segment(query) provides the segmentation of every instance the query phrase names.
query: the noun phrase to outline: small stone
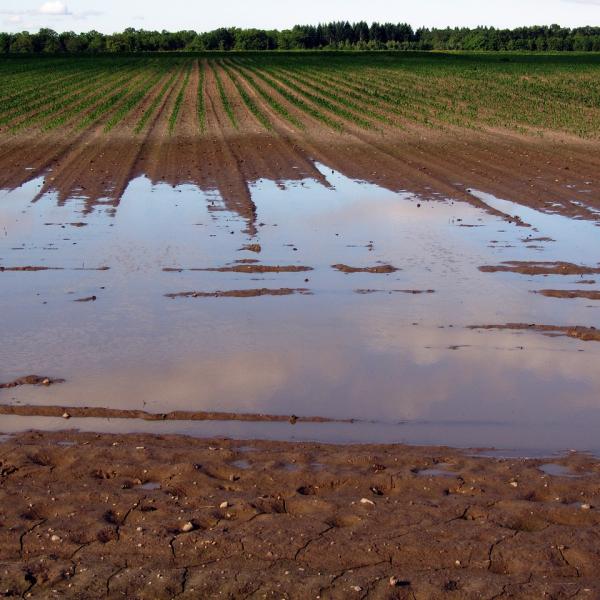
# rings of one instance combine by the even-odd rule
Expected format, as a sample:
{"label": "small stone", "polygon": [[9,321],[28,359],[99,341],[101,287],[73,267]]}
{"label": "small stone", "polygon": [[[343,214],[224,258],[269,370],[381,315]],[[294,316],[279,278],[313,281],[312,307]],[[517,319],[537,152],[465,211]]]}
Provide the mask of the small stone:
{"label": "small stone", "polygon": [[42,381],[42,385],[47,386],[49,386],[51,383],[50,379],[46,378]]}
{"label": "small stone", "polygon": [[184,533],[188,533],[194,530],[194,526],[192,522],[187,522],[181,527],[181,531]]}
{"label": "small stone", "polygon": [[52,535],[51,540],[51,541],[56,543],[61,541],[61,539],[58,535],[54,534],[56,535]]}
{"label": "small stone", "polygon": [[363,589],[359,586],[352,586],[351,589],[356,592],[361,592],[362,590]]}
{"label": "small stone", "polygon": [[589,510],[591,509],[591,505],[589,504],[582,504],[581,507],[582,510]]}
{"label": "small stone", "polygon": [[366,505],[373,505],[374,507],[375,503],[371,500],[366,498],[362,498],[360,502],[361,504]]}
{"label": "small stone", "polygon": [[220,507],[221,509],[225,509],[229,507],[229,503],[227,501],[220,503]]}
{"label": "small stone", "polygon": [[510,486],[514,487],[512,488],[517,488],[518,486],[518,482],[514,481],[512,481],[511,483],[510,481]]}
{"label": "small stone", "polygon": [[66,411],[62,414],[62,418],[66,419],[70,419],[71,417],[71,415],[67,412]]}
{"label": "small stone", "polygon": [[394,576],[391,576],[389,580],[389,585],[392,587],[406,587],[410,586],[410,581],[404,580]]}

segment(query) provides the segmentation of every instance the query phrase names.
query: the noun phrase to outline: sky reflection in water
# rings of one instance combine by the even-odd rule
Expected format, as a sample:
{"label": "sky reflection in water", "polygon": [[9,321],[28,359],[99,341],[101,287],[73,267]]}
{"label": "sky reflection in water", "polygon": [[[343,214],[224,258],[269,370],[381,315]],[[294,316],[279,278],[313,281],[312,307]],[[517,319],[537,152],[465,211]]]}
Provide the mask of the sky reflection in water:
{"label": "sky reflection in water", "polygon": [[[4,321],[0,359],[0,382],[31,373],[65,378],[68,383],[46,389],[26,387],[0,392],[0,402],[142,408],[156,413],[172,410],[210,410],[352,418],[374,422],[360,430],[333,425],[305,427],[308,437],[337,441],[405,441],[443,444],[593,449],[600,420],[600,345],[527,333],[467,330],[466,325],[514,322],[597,326],[600,302],[546,298],[530,292],[537,289],[600,289],[577,284],[578,276],[533,277],[506,273],[481,273],[477,266],[511,260],[562,260],[595,264],[600,260],[599,231],[595,224],[544,214],[482,195],[486,204],[520,216],[538,231],[515,226],[463,203],[429,202],[350,180],[321,166],[331,188],[311,180],[289,183],[262,181],[251,190],[261,224],[255,237],[247,236],[243,219],[212,204],[216,199],[189,185],[175,189],[140,178],[131,182],[116,212],[109,209],[82,216],[83,200],[73,199],[61,207],[50,193],[34,204],[36,181],[0,197],[0,266],[44,265],[65,269],[31,273],[0,273],[0,310]],[[241,259],[255,259],[266,265],[303,265],[315,268],[309,273],[250,274],[210,272],[163,272],[163,268],[221,267]],[[165,293],[262,288],[309,288],[313,295],[249,298],[165,298]],[[302,435],[284,425],[269,426],[270,433],[259,434],[260,425],[179,424],[179,430],[252,437]],[[373,266],[380,262],[402,269],[392,274],[343,274],[330,265]],[[0,416],[0,431],[24,421]],[[523,242],[527,235],[552,237],[555,242]],[[430,289],[436,293],[417,295],[389,291]],[[259,243],[261,254],[240,250],[243,245]],[[96,302],[78,303],[73,300],[94,295]],[[72,270],[110,266],[108,271]],[[85,228],[68,225],[86,221]],[[379,292],[358,294],[360,288]]]}

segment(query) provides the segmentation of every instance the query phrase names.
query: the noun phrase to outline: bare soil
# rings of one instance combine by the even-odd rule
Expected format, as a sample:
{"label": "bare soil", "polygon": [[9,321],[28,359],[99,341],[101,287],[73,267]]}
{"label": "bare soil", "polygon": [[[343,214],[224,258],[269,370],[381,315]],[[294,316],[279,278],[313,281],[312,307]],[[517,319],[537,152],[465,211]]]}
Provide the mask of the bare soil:
{"label": "bare soil", "polygon": [[12,267],[0,266],[0,272],[29,272],[54,271],[70,270],[77,271],[106,271],[110,269],[109,267],[105,266],[94,268],[76,268],[66,269],[63,267],[30,266],[14,266]]}
{"label": "bare soil", "polygon": [[504,272],[509,272],[530,275],[588,275],[600,273],[600,267],[596,267],[581,265],[577,265],[572,263],[559,261],[555,262],[543,262],[535,261],[531,262],[525,261],[508,261],[498,265],[491,265],[478,267],[480,271],[489,273]]}
{"label": "bare soil", "polygon": [[369,294],[383,293],[390,294],[400,293],[403,294],[419,295],[424,294],[431,294],[435,293],[435,290],[418,290],[414,289],[400,290],[388,290],[366,289],[356,289],[355,293],[364,295]]}
{"label": "bare soil", "polygon": [[539,332],[549,336],[564,336],[586,341],[600,341],[600,330],[594,327],[576,326],[565,326],[534,324],[512,323],[507,324],[470,326],[471,329],[496,330],[513,330],[518,331],[523,330]]}
{"label": "bare soil", "polygon": [[554,298],[572,299],[581,298],[591,300],[600,300],[600,291],[596,290],[562,290],[546,289],[535,292],[544,296]]}
{"label": "bare soil", "polygon": [[62,432],[23,434],[0,443],[0,591],[5,597],[90,599],[305,598],[339,599],[356,598],[390,599],[595,598],[600,596],[597,567],[600,556],[600,461],[587,455],[574,454],[553,461],[569,469],[572,476],[549,476],[538,468],[549,460],[492,459],[444,448],[393,446],[348,446],[194,439],[174,436],[102,435]]}
{"label": "bare soil", "polygon": [[[341,132],[323,125],[270,89],[273,98],[304,126],[301,131],[280,116],[240,77],[241,84],[273,126],[267,131],[245,106],[225,71],[217,66],[237,120],[234,128],[222,104],[213,71],[204,64],[205,84],[206,127],[201,131],[197,116],[197,88],[200,64],[193,68],[176,128],[169,132],[169,118],[184,76],[181,71],[142,132],[133,134],[134,127],[165,82],[160,80],[146,99],[108,134],[101,123],[93,123],[86,129],[75,132],[68,128],[47,132],[24,130],[17,137],[0,131],[0,189],[12,189],[35,177],[45,177],[38,195],[55,190],[60,204],[74,195],[85,197],[87,212],[99,204],[117,207],[130,179],[145,174],[155,183],[174,185],[192,183],[207,191],[218,190],[223,207],[246,218],[248,234],[256,232],[256,211],[249,189],[258,180],[296,181],[309,176],[328,186],[325,176],[316,167],[315,160],[352,178],[370,182],[394,191],[411,191],[426,199],[446,198],[465,201],[511,221],[522,224],[516,216],[502,213],[486,205],[477,195],[476,189],[541,210],[597,221],[600,198],[597,193],[600,162],[597,142],[551,135],[541,138],[500,130],[473,131],[454,128],[439,130],[413,124],[402,128],[384,125],[370,132],[346,121]],[[256,79],[258,85],[264,89],[266,84]]]}
{"label": "bare soil", "polygon": [[225,272],[248,273],[291,273],[312,271],[313,267],[292,265],[290,266],[275,266],[255,264],[246,264],[238,260],[239,264],[231,266],[212,268],[193,268],[189,269],[171,268],[164,268],[163,271],[168,272],[181,272],[185,271],[206,272]]}
{"label": "bare soil", "polygon": [[[72,418],[140,419],[146,421],[229,421],[274,422],[307,422],[314,423],[337,422],[352,422],[348,420],[339,420],[320,417],[298,417],[294,415],[278,415],[243,413],[230,413],[211,411],[174,411],[167,413],[153,413],[142,410],[132,410],[101,407],[74,407],[39,405],[22,405],[6,404],[0,406],[0,414],[7,415]],[[50,385],[64,382],[64,380],[53,380],[37,378],[31,376],[17,381],[22,381],[24,383],[9,384],[0,387],[13,387],[24,384],[39,385]]]}
{"label": "bare soil", "polygon": [[276,289],[262,288],[256,289],[230,290],[223,291],[207,292],[196,291],[182,292],[166,294],[166,297],[173,299],[180,298],[250,298],[266,296],[287,296],[296,294],[309,295],[311,294],[310,290],[303,288],[280,288]]}
{"label": "bare soil", "polygon": [[28,375],[16,379],[7,383],[0,383],[0,389],[8,389],[17,387],[25,385],[41,385],[48,386],[59,383],[63,383],[65,380],[41,376],[33,375]]}
{"label": "bare soil", "polygon": [[378,265],[370,267],[354,267],[343,264],[336,264],[331,266],[334,269],[347,274],[361,273],[384,274],[388,274],[396,272],[401,270],[391,265]]}

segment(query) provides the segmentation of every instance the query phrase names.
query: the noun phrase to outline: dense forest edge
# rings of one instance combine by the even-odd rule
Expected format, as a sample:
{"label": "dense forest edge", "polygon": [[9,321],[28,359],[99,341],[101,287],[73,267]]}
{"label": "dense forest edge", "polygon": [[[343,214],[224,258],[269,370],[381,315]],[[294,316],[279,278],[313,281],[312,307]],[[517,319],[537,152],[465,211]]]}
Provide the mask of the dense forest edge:
{"label": "dense forest edge", "polygon": [[42,29],[38,32],[0,33],[0,54],[60,54],[162,52],[333,50],[367,51],[374,50],[421,51],[479,51],[584,52],[600,51],[600,27],[563,28],[558,25],[524,27],[513,29],[497,29],[492,27],[435,29],[421,28],[414,30],[409,24],[373,23],[369,25],[365,22],[351,23],[343,21],[316,25],[298,25],[286,30],[223,28],[201,33],[192,30],[175,32],[138,30],[129,28],[120,33],[106,34],[95,31],[76,33],[71,31],[58,33],[50,29]]}

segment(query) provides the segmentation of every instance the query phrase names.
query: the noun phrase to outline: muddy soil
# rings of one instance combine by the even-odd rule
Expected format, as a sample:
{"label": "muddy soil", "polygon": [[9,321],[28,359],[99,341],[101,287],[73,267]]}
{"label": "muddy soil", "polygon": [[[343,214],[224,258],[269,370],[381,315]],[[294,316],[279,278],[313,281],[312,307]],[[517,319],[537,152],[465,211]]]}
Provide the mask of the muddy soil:
{"label": "muddy soil", "polygon": [[41,385],[48,386],[64,382],[64,380],[51,378],[49,377],[33,375],[28,375],[16,379],[7,383],[0,383],[0,389],[8,389],[17,387],[25,385]]}
{"label": "muddy soil", "polygon": [[554,461],[556,476],[547,474],[549,460],[491,459],[449,449],[399,446],[345,446],[193,439],[173,436],[101,435],[68,432],[51,434],[29,433],[12,437],[0,445],[0,590],[7,597],[195,599],[200,598],[357,598],[390,599],[595,598],[600,596],[597,567],[600,556],[600,461],[589,456],[574,454]]}
{"label": "muddy soil", "polygon": [[575,264],[561,261],[553,262],[542,262],[536,261],[532,262],[522,261],[508,261],[498,265],[486,265],[479,267],[480,271],[489,273],[504,272],[508,272],[529,275],[588,275],[600,273],[600,267],[595,267]]}
{"label": "muddy soil", "polygon": [[[306,134],[262,133],[243,129],[231,131],[222,115],[210,117],[220,111],[216,98],[209,98],[208,118],[211,125],[203,135],[179,130],[170,137],[166,132],[168,105],[147,134],[134,136],[128,130],[104,136],[91,132],[69,141],[40,135],[30,140],[25,134],[18,139],[0,136],[0,189],[13,189],[34,178],[45,176],[39,195],[56,191],[60,205],[73,196],[84,196],[87,212],[107,205],[117,209],[129,181],[141,175],[147,175],[153,183],[195,184],[205,191],[218,190],[224,208],[241,216],[247,221],[247,231],[251,236],[257,232],[256,211],[250,192],[251,186],[262,179],[278,181],[299,181],[307,176],[324,181],[314,164],[315,160],[353,179],[370,182],[395,192],[406,190],[418,194],[424,199],[448,198],[468,202],[515,223],[516,217],[503,214],[485,204],[473,190],[480,190],[541,210],[597,221],[599,205],[595,194],[597,165],[590,159],[597,151],[584,143],[558,146],[544,142],[488,135],[484,140],[469,133],[442,135],[425,131],[408,138],[396,131],[374,140],[335,133],[326,134],[315,128]],[[580,165],[565,173],[561,163]],[[500,171],[492,172],[489,162],[501,167]]]}
{"label": "muddy soil", "polygon": [[370,267],[356,267],[350,266],[343,264],[336,264],[331,266],[334,269],[347,274],[362,273],[384,274],[388,274],[393,273],[399,271],[399,269],[391,265],[378,265]]}
{"label": "muddy soil", "polygon": [[408,294],[412,295],[431,294],[435,293],[435,290],[413,290],[409,289],[405,290],[389,290],[367,289],[356,289],[355,293],[364,295],[381,293],[390,294]]}
{"label": "muddy soil", "polygon": [[215,272],[256,273],[291,273],[312,271],[313,267],[303,266],[276,266],[253,264],[246,264],[251,261],[237,261],[243,264],[238,264],[231,266],[212,268],[193,268],[189,269],[169,268],[164,268],[163,271],[168,272],[181,272],[185,271],[198,272]]}
{"label": "muddy soil", "polygon": [[[318,417],[300,417],[293,415],[279,415],[198,411],[174,411],[166,413],[153,413],[142,410],[131,410],[101,407],[81,407],[47,406],[34,405],[33,406],[8,404],[0,406],[0,414],[10,415],[73,418],[137,419],[148,421],[228,421],[261,422],[326,423],[347,423],[353,421]],[[26,384],[37,385],[50,385],[64,381],[37,378],[30,376],[19,380],[15,383],[2,386],[0,388],[8,388]]]}
{"label": "muddy soil", "polygon": [[290,288],[280,288],[276,289],[262,288],[257,289],[231,290],[224,291],[206,292],[195,291],[172,293],[164,295],[170,299],[183,298],[252,298],[266,296],[287,296],[296,294],[309,295],[311,294],[310,290],[303,288],[294,289]]}
{"label": "muddy soil", "polygon": [[600,341],[600,330],[594,327],[576,326],[565,326],[534,324],[512,323],[507,324],[475,326],[471,326],[470,329],[493,330],[535,331],[552,337],[557,336],[564,336],[585,341]]}
{"label": "muddy soil", "polygon": [[[0,272],[33,272],[54,271],[58,271],[67,270],[63,267],[56,267],[34,266],[18,266],[10,267],[0,266]],[[104,267],[92,268],[74,268],[69,270],[78,271],[105,271],[109,270],[109,267],[103,266]]]}
{"label": "muddy soil", "polygon": [[562,290],[547,289],[534,292],[547,297],[555,298],[572,299],[581,298],[591,300],[600,300],[600,291],[596,290]]}

